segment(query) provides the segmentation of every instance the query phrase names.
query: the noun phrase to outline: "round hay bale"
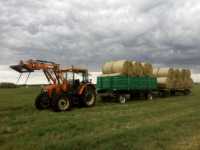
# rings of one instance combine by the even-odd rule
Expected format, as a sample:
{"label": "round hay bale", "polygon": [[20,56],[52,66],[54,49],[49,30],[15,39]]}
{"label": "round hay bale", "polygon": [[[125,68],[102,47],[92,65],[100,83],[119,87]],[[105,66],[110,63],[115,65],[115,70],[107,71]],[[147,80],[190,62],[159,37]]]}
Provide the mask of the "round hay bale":
{"label": "round hay bale", "polygon": [[132,66],[133,76],[137,76],[138,72],[137,74],[138,70],[138,62],[134,61],[132,61]]}
{"label": "round hay bale", "polygon": [[187,77],[187,73],[186,69],[182,69],[180,70],[181,74],[181,88],[184,89],[187,87],[187,79],[188,81]]}
{"label": "round hay bale", "polygon": [[136,61],[132,61],[132,66],[134,71],[133,71],[135,76],[143,76],[143,68],[141,63]]}
{"label": "round hay bale", "polygon": [[190,90],[193,86],[193,82],[192,78],[189,78],[188,81],[188,87]]}
{"label": "round hay bale", "polygon": [[191,71],[188,69],[186,69],[186,78],[189,79],[191,78]]}
{"label": "round hay bale", "polygon": [[157,77],[166,77],[170,79],[173,79],[174,75],[174,72],[172,68],[159,68],[158,70]]}
{"label": "round hay bale", "polygon": [[188,79],[186,80],[185,81],[185,87],[183,88],[188,89],[189,89],[189,79]]}
{"label": "round hay bale", "polygon": [[144,71],[141,63],[139,61],[138,64],[138,76],[143,76],[144,75]]}
{"label": "round hay bale", "polygon": [[158,75],[159,68],[153,68],[153,76],[157,77]]}
{"label": "round hay bale", "polygon": [[183,80],[187,79],[187,73],[186,69],[182,69],[181,72],[181,76]]}
{"label": "round hay bale", "polygon": [[186,89],[187,89],[187,80],[185,78],[183,81],[183,88]]}
{"label": "round hay bale", "polygon": [[179,69],[175,69],[174,72],[174,76],[175,82],[174,80],[175,84],[175,89],[181,89],[181,81],[182,77],[181,76],[181,71]]}
{"label": "round hay bale", "polygon": [[180,79],[179,82],[179,89],[184,89],[185,87],[185,83],[183,79]]}
{"label": "round hay bale", "polygon": [[102,73],[105,74],[111,74],[112,72],[113,61],[108,61],[110,62],[106,62],[102,67]]}
{"label": "round hay bale", "polygon": [[127,71],[128,76],[135,76],[135,75],[132,63],[131,61],[128,61],[128,73]]}
{"label": "round hay bale", "polygon": [[174,89],[178,89],[176,90],[180,89],[180,84],[179,80],[174,80]]}
{"label": "round hay bale", "polygon": [[157,79],[158,87],[162,89],[162,88],[165,89],[172,89],[173,88],[173,84],[172,80],[168,79],[170,78],[164,77],[158,77]]}
{"label": "round hay bale", "polygon": [[143,68],[143,72],[145,76],[152,76],[153,74],[153,68],[151,64],[147,63],[141,63]]}
{"label": "round hay bale", "polygon": [[179,69],[175,69],[174,72],[174,76],[176,80],[179,80],[181,77],[181,73]]}
{"label": "round hay bale", "polygon": [[118,61],[114,61],[112,65],[112,73],[120,73],[126,75],[130,75],[132,71],[131,72],[132,67],[130,66],[132,66],[131,62],[130,62],[126,60],[120,60]]}

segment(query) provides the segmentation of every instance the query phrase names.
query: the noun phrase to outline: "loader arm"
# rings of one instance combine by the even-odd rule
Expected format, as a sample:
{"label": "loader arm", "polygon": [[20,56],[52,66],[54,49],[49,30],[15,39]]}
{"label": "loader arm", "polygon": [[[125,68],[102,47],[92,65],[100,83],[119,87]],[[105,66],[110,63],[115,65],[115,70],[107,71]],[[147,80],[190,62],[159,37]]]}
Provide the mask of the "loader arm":
{"label": "loader arm", "polygon": [[33,72],[37,70],[42,70],[44,72],[45,76],[49,82],[53,82],[53,84],[60,84],[60,81],[61,83],[63,79],[60,72],[60,65],[53,62],[48,61],[36,60],[31,60],[33,59],[25,61],[19,61],[21,62],[17,65],[14,65],[10,66],[10,68],[20,73],[29,73]]}

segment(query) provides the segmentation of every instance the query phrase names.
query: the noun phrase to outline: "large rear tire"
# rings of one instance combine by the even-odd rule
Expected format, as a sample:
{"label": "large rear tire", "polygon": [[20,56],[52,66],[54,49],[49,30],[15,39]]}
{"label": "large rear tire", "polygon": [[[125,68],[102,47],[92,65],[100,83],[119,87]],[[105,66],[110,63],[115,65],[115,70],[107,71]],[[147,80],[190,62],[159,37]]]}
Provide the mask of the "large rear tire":
{"label": "large rear tire", "polygon": [[57,112],[65,111],[69,111],[71,108],[71,99],[70,101],[69,97],[65,96],[54,96],[52,100],[52,109]]}
{"label": "large rear tire", "polygon": [[86,107],[91,107],[95,105],[96,101],[96,93],[95,89],[91,86],[87,86],[85,92],[84,91],[83,101],[83,105]]}
{"label": "large rear tire", "polygon": [[38,95],[35,101],[35,106],[38,110],[42,110],[47,109],[50,107],[50,100],[47,93],[42,93]]}

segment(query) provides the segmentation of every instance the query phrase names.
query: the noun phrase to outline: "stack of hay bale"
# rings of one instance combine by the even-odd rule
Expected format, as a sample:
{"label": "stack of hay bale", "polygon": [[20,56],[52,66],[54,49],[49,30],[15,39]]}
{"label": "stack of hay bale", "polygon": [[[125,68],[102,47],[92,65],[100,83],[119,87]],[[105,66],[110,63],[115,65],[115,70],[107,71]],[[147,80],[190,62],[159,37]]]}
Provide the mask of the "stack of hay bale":
{"label": "stack of hay bale", "polygon": [[172,89],[174,86],[174,70],[171,68],[154,68],[153,70],[153,74],[156,78],[157,77],[158,86],[159,88],[168,89]]}
{"label": "stack of hay bale", "polygon": [[143,74],[146,76],[153,76],[153,66],[151,64],[147,63],[143,63],[145,62],[141,63],[142,65],[143,70]]}
{"label": "stack of hay bale", "polygon": [[141,63],[137,61],[119,60],[117,61],[111,61],[107,62],[103,65],[102,70],[103,75],[101,76],[109,76],[124,75],[137,77],[146,76],[153,76],[153,68],[151,64],[145,63]]}
{"label": "stack of hay bale", "polygon": [[117,60],[119,61],[111,61],[107,62],[103,65],[102,70],[103,75],[101,76],[113,76],[124,75],[134,77],[138,77],[147,76],[151,77],[153,76],[157,78],[158,86],[161,89],[177,89],[175,90],[184,89],[191,89],[193,84],[193,82],[191,78],[191,74],[190,70],[185,69],[165,68],[155,68],[153,69],[152,65],[147,63],[135,61],[121,60]]}
{"label": "stack of hay bale", "polygon": [[193,84],[193,82],[191,78],[191,74],[190,70],[182,69],[164,68],[157,68],[153,69],[153,74],[156,78],[157,76],[158,87],[162,89],[173,89],[177,90],[182,89],[191,89]]}

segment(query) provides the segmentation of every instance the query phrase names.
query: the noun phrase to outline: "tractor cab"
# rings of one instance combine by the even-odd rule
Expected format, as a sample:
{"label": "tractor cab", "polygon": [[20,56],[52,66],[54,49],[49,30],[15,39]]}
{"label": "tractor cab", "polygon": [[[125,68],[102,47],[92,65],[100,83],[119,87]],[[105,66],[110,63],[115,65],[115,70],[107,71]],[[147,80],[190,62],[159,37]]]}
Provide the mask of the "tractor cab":
{"label": "tractor cab", "polygon": [[61,72],[63,74],[64,80],[68,81],[69,85],[70,83],[71,88],[76,89],[81,85],[88,83],[92,83],[89,80],[89,76],[88,71],[87,69],[83,69],[71,67],[71,68],[62,69]]}

